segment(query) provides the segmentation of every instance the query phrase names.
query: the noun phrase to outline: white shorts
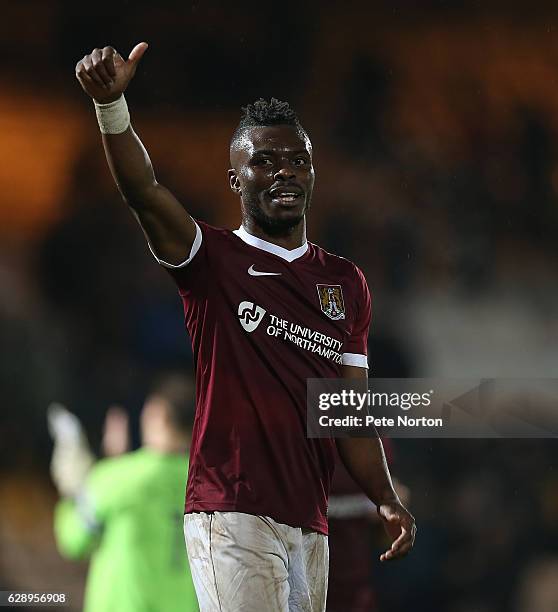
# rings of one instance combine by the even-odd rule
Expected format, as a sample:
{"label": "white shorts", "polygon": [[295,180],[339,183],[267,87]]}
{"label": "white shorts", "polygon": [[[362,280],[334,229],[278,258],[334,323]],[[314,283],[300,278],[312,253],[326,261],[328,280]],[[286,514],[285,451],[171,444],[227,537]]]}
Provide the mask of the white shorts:
{"label": "white shorts", "polygon": [[201,612],[325,612],[326,602],[329,559],[327,537],[322,534],[306,531],[276,522],[268,517],[235,512],[187,513],[184,518],[184,531],[191,572]]}

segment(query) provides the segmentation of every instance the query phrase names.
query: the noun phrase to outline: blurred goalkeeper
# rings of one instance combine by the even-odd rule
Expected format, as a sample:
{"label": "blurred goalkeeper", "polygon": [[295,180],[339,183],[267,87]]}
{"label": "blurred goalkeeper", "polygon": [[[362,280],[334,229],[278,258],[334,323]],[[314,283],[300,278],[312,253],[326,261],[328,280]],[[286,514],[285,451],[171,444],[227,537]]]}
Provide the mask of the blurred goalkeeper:
{"label": "blurred goalkeeper", "polygon": [[197,611],[198,607],[185,553],[182,531],[182,504],[193,413],[193,387],[181,376],[174,375],[163,378],[146,399],[141,415],[142,448],[117,456],[128,448],[128,418],[121,409],[111,408],[107,415],[103,444],[104,453],[111,456],[95,463],[79,420],[61,405],[53,404],[48,413],[49,427],[54,441],[51,474],[62,498],[55,510],[54,528],[58,548],[64,556],[75,559],[92,556],[86,588],[84,607],[85,612],[149,612]]}

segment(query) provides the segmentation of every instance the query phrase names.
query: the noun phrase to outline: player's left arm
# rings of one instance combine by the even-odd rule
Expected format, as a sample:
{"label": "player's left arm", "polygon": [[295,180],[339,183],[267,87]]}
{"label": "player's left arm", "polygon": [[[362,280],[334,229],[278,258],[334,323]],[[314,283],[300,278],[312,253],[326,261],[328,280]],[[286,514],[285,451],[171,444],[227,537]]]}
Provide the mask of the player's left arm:
{"label": "player's left arm", "polygon": [[[376,505],[378,514],[384,525],[385,530],[392,541],[391,548],[380,555],[380,562],[403,557],[410,551],[414,543],[416,531],[415,519],[401,502],[394,488],[389,471],[381,439],[377,435],[371,438],[343,438],[335,439],[339,455],[348,472],[372,502]],[[345,365],[342,369],[343,378],[351,379],[368,379],[368,372],[366,368]]]}

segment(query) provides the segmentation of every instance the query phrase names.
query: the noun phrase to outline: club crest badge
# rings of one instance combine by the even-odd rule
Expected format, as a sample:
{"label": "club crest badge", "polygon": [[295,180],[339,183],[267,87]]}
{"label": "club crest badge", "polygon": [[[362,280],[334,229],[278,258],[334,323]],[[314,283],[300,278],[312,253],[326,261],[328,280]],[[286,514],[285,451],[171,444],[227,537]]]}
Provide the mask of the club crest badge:
{"label": "club crest badge", "polygon": [[341,285],[332,285],[316,284],[317,289],[322,312],[327,315],[330,319],[335,320],[345,319],[345,307]]}

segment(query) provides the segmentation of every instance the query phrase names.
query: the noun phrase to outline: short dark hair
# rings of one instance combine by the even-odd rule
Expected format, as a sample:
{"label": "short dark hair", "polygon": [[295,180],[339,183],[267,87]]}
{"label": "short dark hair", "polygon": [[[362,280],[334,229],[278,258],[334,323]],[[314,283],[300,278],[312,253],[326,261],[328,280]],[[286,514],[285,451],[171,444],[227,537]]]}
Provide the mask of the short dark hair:
{"label": "short dark hair", "polygon": [[179,431],[184,432],[191,431],[193,424],[195,413],[195,386],[190,377],[182,373],[181,372],[166,372],[157,376],[154,384],[149,394],[152,397],[156,396],[166,401],[168,405],[168,416],[173,427]]}
{"label": "short dark hair", "polygon": [[309,138],[301,124],[296,113],[287,101],[281,101],[273,97],[268,101],[260,98],[254,102],[242,108],[242,114],[238,125],[231,139],[231,148],[246,129],[253,127],[279,125],[290,125],[296,128],[304,138]]}

